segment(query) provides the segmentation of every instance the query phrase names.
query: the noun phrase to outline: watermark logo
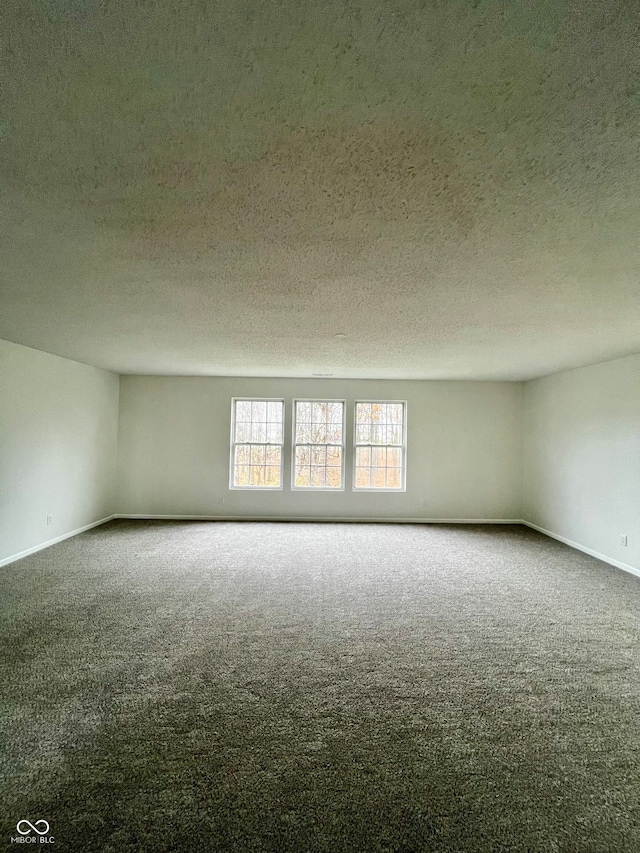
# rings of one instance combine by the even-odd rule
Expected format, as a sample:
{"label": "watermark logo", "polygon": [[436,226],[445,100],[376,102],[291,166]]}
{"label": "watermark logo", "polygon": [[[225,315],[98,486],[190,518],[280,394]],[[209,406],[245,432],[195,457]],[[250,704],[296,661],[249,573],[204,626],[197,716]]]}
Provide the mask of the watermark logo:
{"label": "watermark logo", "polygon": [[33,822],[25,819],[20,819],[15,827],[19,835],[11,838],[11,844],[20,843],[24,844],[28,843],[35,844],[54,844],[54,837],[49,835],[50,829],[50,825],[48,821],[44,819],[39,819]]}
{"label": "watermark logo", "polygon": [[[33,824],[26,820],[20,820],[16,827],[17,831],[22,835],[27,835],[34,832],[41,836],[42,836],[48,833],[50,828],[49,824],[46,820],[42,819]],[[44,826],[41,830],[39,826]],[[22,828],[26,826],[26,829]]]}

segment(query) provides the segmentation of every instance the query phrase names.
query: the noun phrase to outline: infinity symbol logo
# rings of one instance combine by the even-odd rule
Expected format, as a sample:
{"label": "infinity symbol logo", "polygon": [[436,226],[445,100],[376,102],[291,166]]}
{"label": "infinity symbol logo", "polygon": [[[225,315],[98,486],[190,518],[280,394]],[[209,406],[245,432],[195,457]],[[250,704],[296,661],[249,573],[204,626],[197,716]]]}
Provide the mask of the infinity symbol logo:
{"label": "infinity symbol logo", "polygon": [[[33,824],[26,820],[20,820],[16,827],[17,831],[22,835],[26,835],[33,831],[39,835],[46,835],[49,831],[49,824],[46,820],[42,819],[37,821]],[[24,826],[28,827],[26,829],[20,828]],[[43,829],[37,828],[44,825]]]}

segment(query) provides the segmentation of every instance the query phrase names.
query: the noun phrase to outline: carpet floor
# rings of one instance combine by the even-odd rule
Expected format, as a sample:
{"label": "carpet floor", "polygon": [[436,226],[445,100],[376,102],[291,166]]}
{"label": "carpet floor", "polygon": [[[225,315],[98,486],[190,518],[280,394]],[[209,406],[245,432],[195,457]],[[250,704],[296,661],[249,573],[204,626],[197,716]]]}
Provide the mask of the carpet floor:
{"label": "carpet floor", "polygon": [[14,848],[18,820],[47,820],[57,851],[259,851],[331,853],[390,851],[636,853],[640,850],[640,580],[521,526],[502,526],[132,522],[116,520],[4,568],[0,577],[1,605],[2,819],[0,843]]}

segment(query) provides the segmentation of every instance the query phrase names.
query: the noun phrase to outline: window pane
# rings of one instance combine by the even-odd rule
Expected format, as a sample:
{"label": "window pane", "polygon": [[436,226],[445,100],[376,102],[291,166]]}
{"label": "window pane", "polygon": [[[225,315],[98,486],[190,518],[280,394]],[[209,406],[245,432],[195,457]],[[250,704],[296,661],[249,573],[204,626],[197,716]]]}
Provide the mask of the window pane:
{"label": "window pane", "polygon": [[356,487],[361,488],[366,488],[370,487],[370,468],[358,467],[356,470],[356,476],[355,481]]}
{"label": "window pane", "polygon": [[341,468],[334,467],[326,468],[326,481],[327,487],[336,488],[341,488],[342,483]]}
{"label": "window pane", "polygon": [[245,486],[249,485],[249,470],[250,470],[248,466],[240,466],[235,466],[234,481],[234,485],[239,486]]}
{"label": "window pane", "polygon": [[245,442],[251,440],[251,424],[247,422],[236,422],[235,427],[235,442]]}
{"label": "window pane", "polygon": [[[331,448],[327,448],[327,465],[335,467],[336,466],[342,466],[342,455],[343,451],[342,447],[333,447]],[[328,461],[331,459],[333,461]]]}
{"label": "window pane", "polygon": [[322,402],[314,401],[312,404],[312,423],[317,424],[326,422],[326,403]]}
{"label": "window pane", "polygon": [[324,422],[322,423],[311,423],[311,429],[310,440],[314,443],[325,443],[327,440],[327,427]]}
{"label": "window pane", "polygon": [[343,403],[335,401],[312,401],[310,402],[296,402],[296,415],[295,438],[296,443],[302,443],[323,444],[330,443],[343,444]]}
{"label": "window pane", "polygon": [[376,447],[371,448],[371,465],[381,467],[386,467],[387,461],[386,451],[386,447],[382,448]]}
{"label": "window pane", "polygon": [[296,422],[296,443],[311,443],[311,427],[310,423],[304,422]]}
{"label": "window pane", "polygon": [[386,414],[386,405],[379,403],[371,403],[371,419],[373,423],[377,423],[384,422]]}
{"label": "window pane", "polygon": [[356,410],[356,424],[369,424],[371,421],[371,404],[367,403],[357,403]]}
{"label": "window pane", "polygon": [[356,466],[366,466],[368,467],[371,463],[371,448],[358,447],[356,450]]}
{"label": "window pane", "polygon": [[386,472],[386,468],[371,468],[372,476],[372,486],[376,488],[384,488],[386,484],[386,478],[385,476]]}
{"label": "window pane", "polygon": [[326,454],[327,448],[324,446],[311,446],[311,461],[312,465],[322,465],[322,466],[326,465]]}
{"label": "window pane", "polygon": [[401,468],[388,468],[387,471],[387,488],[401,488]]}
{"label": "window pane", "polygon": [[400,446],[402,445],[402,441],[403,435],[402,425],[388,427],[388,443]]}
{"label": "window pane", "polygon": [[308,487],[310,484],[310,469],[308,466],[300,467],[296,466],[295,475],[295,485],[299,487]]}
{"label": "window pane", "polygon": [[267,423],[267,442],[273,443],[282,444],[282,424],[276,423]]}
{"label": "window pane", "polygon": [[387,405],[387,422],[394,424],[402,424],[403,416],[403,405],[398,403],[398,404],[391,403]]}
{"label": "window pane", "polygon": [[236,465],[244,465],[249,464],[250,460],[250,445],[238,445],[235,449],[235,461]]}
{"label": "window pane", "polygon": [[236,411],[235,416],[237,421],[251,421],[251,401],[236,401]]}
{"label": "window pane", "polygon": [[265,447],[262,445],[251,445],[251,465],[259,465],[261,466],[265,464]]}
{"label": "window pane", "polygon": [[251,428],[251,442],[266,442],[266,423],[253,421]]}
{"label": "window pane", "polygon": [[267,403],[267,421],[277,424],[282,424],[283,419],[282,415],[283,411],[283,403],[278,401],[275,402],[271,401]]}
{"label": "window pane", "polygon": [[373,424],[372,428],[371,439],[371,444],[386,444],[386,429],[384,425]]}
{"label": "window pane", "polygon": [[342,444],[342,424],[329,424],[326,436],[327,443]]}
{"label": "window pane", "polygon": [[327,466],[340,466],[342,457],[342,449],[339,447],[328,447],[327,450]]}
{"label": "window pane", "polygon": [[252,466],[250,469],[250,484],[253,486],[260,486],[264,485],[264,468],[261,466]]}
{"label": "window pane", "polygon": [[310,448],[305,446],[302,447],[296,447],[295,452],[295,461],[296,465],[310,465]]}
{"label": "window pane", "polygon": [[279,464],[277,467],[273,466],[266,466],[266,485],[273,487],[280,487],[280,474],[281,470]]}
{"label": "window pane", "polygon": [[267,465],[275,466],[274,465],[280,466],[281,458],[281,446],[267,446],[265,449],[265,461]]}
{"label": "window pane", "polygon": [[267,405],[266,401],[252,401],[252,421],[259,421],[266,422],[267,418],[266,416],[267,412]]}
{"label": "window pane", "polygon": [[295,454],[295,475],[294,479],[295,485],[299,487],[332,488],[342,488],[342,448],[327,448],[323,446],[313,446],[308,448],[298,447]]}
{"label": "window pane", "polygon": [[402,452],[400,448],[387,448],[387,465],[391,467],[400,467],[402,463]]}
{"label": "window pane", "polygon": [[343,404],[339,402],[329,402],[327,406],[328,421],[331,423],[342,424],[343,416]]}
{"label": "window pane", "polygon": [[371,429],[370,425],[356,425],[356,442],[361,443],[367,444],[371,442]]}
{"label": "window pane", "polygon": [[311,403],[307,402],[296,402],[296,422],[309,423],[311,422]]}

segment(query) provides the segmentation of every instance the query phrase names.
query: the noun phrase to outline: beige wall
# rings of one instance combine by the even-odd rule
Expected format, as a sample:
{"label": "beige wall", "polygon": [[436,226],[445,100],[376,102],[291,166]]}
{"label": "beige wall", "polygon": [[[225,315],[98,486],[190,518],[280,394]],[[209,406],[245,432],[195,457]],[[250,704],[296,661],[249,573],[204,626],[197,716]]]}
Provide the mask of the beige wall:
{"label": "beige wall", "polygon": [[[0,565],[15,556],[115,513],[115,493],[117,456],[118,376],[109,372],[0,340]],[[47,515],[53,518],[47,525]]]}
{"label": "beige wall", "polygon": [[[640,354],[554,375],[525,383],[524,395],[523,514],[526,521],[620,563],[640,570]],[[628,546],[620,545],[620,534],[628,535]]]}
{"label": "beige wall", "polygon": [[[523,387],[519,383],[306,379],[199,378],[122,376],[120,403],[119,511],[126,514],[185,515],[259,517],[512,519],[520,517],[521,397]],[[283,492],[228,490],[231,398],[235,396],[286,398],[286,434],[290,436],[292,399],[298,397],[347,399],[347,438],[351,437],[354,399],[407,400],[408,456],[407,489],[404,493],[355,493],[351,491],[351,448],[347,442],[347,489],[343,492],[292,492],[286,477]]]}
{"label": "beige wall", "polygon": [[[523,383],[485,382],[120,376],[0,340],[0,563],[115,513],[227,517],[443,519],[521,519],[619,564],[640,570],[640,354]],[[230,413],[232,396],[285,397],[287,454],[290,447],[291,411],[294,396],[347,399],[347,439],[352,435],[353,402],[357,399],[404,399],[408,405],[408,487],[405,493],[354,493],[351,489],[351,447],[347,441],[345,492],[291,492],[287,475],[283,492],[235,491],[228,488]],[[629,537],[627,546],[620,544],[621,533]]]}

